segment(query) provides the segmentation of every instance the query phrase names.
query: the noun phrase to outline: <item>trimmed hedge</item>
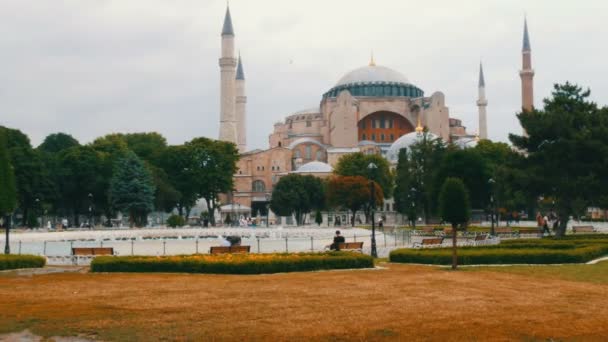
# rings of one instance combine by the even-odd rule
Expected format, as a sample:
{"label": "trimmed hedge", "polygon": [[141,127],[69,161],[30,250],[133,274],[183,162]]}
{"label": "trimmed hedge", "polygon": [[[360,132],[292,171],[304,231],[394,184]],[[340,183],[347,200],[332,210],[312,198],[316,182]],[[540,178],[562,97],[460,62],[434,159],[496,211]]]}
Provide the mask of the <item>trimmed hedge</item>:
{"label": "trimmed hedge", "polygon": [[327,253],[257,254],[184,255],[180,256],[155,257],[141,256],[128,256],[122,257],[104,256],[96,257],[91,264],[91,272],[151,272],[184,273],[240,274],[256,274],[321,270],[336,269],[369,268],[374,267],[373,257],[359,253],[349,252],[328,252]]}
{"label": "trimmed hedge", "polygon": [[37,268],[44,267],[46,263],[46,258],[40,256],[28,255],[17,255],[11,254],[7,255],[0,255],[0,270],[5,270],[27,268]]}
{"label": "trimmed hedge", "polygon": [[[458,248],[458,261],[459,265],[490,264],[550,264],[573,263],[584,263],[594,259],[608,255],[608,237],[600,238],[590,238],[586,236],[563,239],[526,239],[505,241],[498,245],[478,247],[464,247]],[[391,252],[389,258],[390,262],[448,265],[452,263],[452,248],[433,248],[431,249],[399,249]]]}

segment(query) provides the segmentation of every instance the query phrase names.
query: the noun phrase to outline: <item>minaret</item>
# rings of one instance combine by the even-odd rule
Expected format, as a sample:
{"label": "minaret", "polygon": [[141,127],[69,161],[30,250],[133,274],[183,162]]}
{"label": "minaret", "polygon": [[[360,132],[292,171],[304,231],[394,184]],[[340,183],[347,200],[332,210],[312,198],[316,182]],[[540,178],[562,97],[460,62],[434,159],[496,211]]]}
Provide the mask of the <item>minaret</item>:
{"label": "minaret", "polygon": [[520,75],[522,83],[522,109],[525,111],[532,111],[534,106],[533,99],[533,84],[534,70],[532,69],[531,56],[531,50],[527,24],[527,19],[525,19],[524,24],[523,46],[522,51],[522,70],[520,71]]}
{"label": "minaret", "polygon": [[236,126],[238,143],[239,152],[243,153],[246,152],[246,107],[247,99],[245,89],[245,77],[243,69],[242,59],[239,53],[238,64],[236,74],[236,103],[235,107],[236,111],[236,118],[237,122]]}
{"label": "minaret", "polygon": [[485,83],[482,65],[480,62],[479,76],[478,91],[478,98],[477,102],[479,119],[479,139],[488,139],[487,130],[487,117],[486,108],[488,103],[486,98],[485,89]]}
{"label": "minaret", "polygon": [[235,91],[236,63],[234,47],[234,34],[230,12],[229,8],[227,8],[224,21],[221,37],[221,57],[219,61],[221,72],[220,127],[219,140],[231,142],[238,144],[237,137],[237,129],[235,109]]}

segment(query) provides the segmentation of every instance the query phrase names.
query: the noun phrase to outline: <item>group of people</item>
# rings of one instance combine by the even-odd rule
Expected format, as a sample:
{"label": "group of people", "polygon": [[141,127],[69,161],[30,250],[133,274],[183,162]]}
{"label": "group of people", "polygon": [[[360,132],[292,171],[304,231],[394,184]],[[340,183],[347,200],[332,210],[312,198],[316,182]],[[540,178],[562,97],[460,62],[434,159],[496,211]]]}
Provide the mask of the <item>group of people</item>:
{"label": "group of people", "polygon": [[536,220],[539,231],[544,235],[546,233],[551,236],[550,226],[555,232],[559,224],[559,221],[555,213],[551,212],[543,216],[539,211],[536,216]]}

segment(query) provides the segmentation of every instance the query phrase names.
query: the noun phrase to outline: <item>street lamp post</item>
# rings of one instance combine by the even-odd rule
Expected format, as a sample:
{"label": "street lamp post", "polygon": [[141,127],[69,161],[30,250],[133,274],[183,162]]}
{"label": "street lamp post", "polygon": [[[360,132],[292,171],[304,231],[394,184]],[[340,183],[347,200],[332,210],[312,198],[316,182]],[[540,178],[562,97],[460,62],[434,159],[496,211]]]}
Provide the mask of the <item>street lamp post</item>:
{"label": "street lamp post", "polygon": [[266,226],[269,227],[269,213],[270,195],[268,194],[265,195],[266,199],[266,205],[265,203],[266,209]]}
{"label": "street lamp post", "polygon": [[89,202],[89,229],[92,229],[93,227],[93,194],[91,193],[88,194]]}
{"label": "street lamp post", "polygon": [[40,199],[38,198],[35,199],[36,204],[35,213],[36,219],[37,221],[36,228],[41,228],[42,224],[42,219],[40,213],[41,213],[40,208]]}
{"label": "street lamp post", "polygon": [[416,188],[412,187],[411,190],[411,197],[412,201],[411,203],[412,207],[413,219],[412,218],[413,226],[414,230],[416,227],[417,214],[416,207]]}
{"label": "street lamp post", "polygon": [[377,167],[374,163],[369,163],[368,167],[370,174],[369,182],[370,186],[370,210],[372,226],[371,247],[371,256],[374,258],[378,258],[377,251],[375,233],[375,220],[374,216],[375,202],[375,194],[374,183],[372,179],[372,174]]}
{"label": "street lamp post", "polygon": [[494,178],[490,178],[488,182],[490,186],[491,195],[490,198],[491,222],[491,226],[490,235],[493,236],[495,235],[495,209],[493,193],[493,186],[495,182]]}

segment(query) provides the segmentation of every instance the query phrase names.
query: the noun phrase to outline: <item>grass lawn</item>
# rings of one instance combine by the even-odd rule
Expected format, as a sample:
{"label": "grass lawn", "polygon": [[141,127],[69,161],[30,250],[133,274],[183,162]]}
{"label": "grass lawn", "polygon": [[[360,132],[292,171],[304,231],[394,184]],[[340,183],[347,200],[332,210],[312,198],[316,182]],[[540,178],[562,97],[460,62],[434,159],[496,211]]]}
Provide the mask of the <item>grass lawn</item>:
{"label": "grass lawn", "polygon": [[[606,262],[596,266],[574,266],[487,268],[453,272],[437,267],[382,263],[383,269],[310,272],[261,275],[147,274],[115,273],[111,274],[71,273],[35,275],[2,274],[0,280],[0,334],[28,329],[41,336],[77,336],[108,341],[155,341],[244,340],[263,341],[438,340],[526,340],[603,341],[608,332],[605,320],[608,315],[608,285],[594,278],[605,279]],[[565,274],[571,273],[578,281],[571,281]],[[578,267],[585,271],[573,271]]]}
{"label": "grass lawn", "polygon": [[485,271],[496,272],[501,272],[551,280],[559,279],[563,280],[587,282],[608,285],[608,261],[604,261],[599,263],[591,265],[575,265],[541,266],[515,266],[493,267],[482,267],[462,268],[468,271],[485,272]]}

